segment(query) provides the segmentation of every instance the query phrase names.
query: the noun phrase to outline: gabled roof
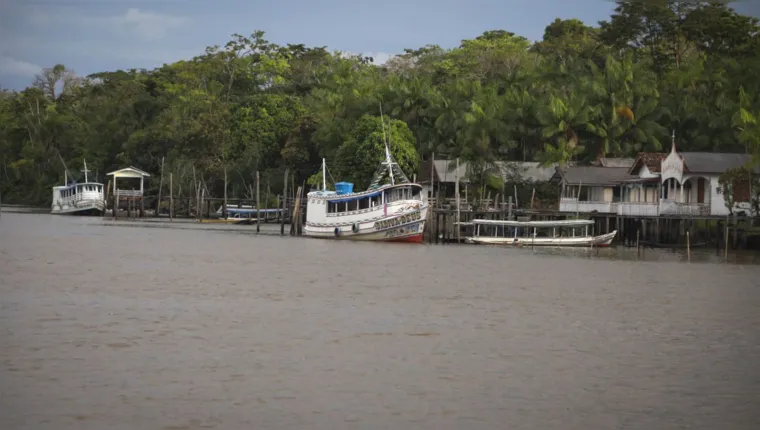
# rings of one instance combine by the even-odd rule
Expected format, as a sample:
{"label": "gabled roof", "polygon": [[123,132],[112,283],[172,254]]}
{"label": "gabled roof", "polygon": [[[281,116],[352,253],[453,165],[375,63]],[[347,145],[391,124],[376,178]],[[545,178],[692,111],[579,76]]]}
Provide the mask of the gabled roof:
{"label": "gabled roof", "polygon": [[564,180],[567,185],[612,186],[618,185],[622,182],[636,178],[628,174],[629,168],[625,167],[609,167],[587,166],[573,166],[575,167],[557,168],[556,173],[552,179],[553,181]]}
{"label": "gabled roof", "polygon": [[[538,162],[504,161],[497,161],[493,163],[500,172],[502,177],[507,180],[517,176],[524,180],[539,182],[549,181],[553,175],[555,171],[556,164],[544,167]],[[461,183],[469,183],[467,162],[460,162],[458,171],[456,168],[456,160],[434,160],[435,182],[447,183],[451,183],[455,182],[458,174]],[[430,183],[430,172],[431,168],[430,161],[422,162],[418,174],[417,182],[421,184]]]}
{"label": "gabled roof", "polygon": [[[722,153],[700,152],[678,152],[684,162],[685,171],[692,173],[699,173],[720,174],[730,169],[744,167],[751,159],[750,155],[738,153]],[[755,166],[752,172],[760,173],[760,167]]]}
{"label": "gabled roof", "polygon": [[633,164],[631,166],[629,170],[629,174],[636,174],[642,165],[646,166],[648,170],[652,173],[658,173],[661,171],[661,167],[662,161],[666,158],[668,154],[664,153],[639,153]]}
{"label": "gabled roof", "polygon": [[122,177],[150,177],[151,175],[143,171],[132,166],[129,167],[108,173],[107,172],[107,176]]}
{"label": "gabled roof", "polygon": [[598,161],[602,167],[610,167],[614,168],[619,167],[625,167],[630,168],[634,164],[635,158],[616,158],[600,157]]}

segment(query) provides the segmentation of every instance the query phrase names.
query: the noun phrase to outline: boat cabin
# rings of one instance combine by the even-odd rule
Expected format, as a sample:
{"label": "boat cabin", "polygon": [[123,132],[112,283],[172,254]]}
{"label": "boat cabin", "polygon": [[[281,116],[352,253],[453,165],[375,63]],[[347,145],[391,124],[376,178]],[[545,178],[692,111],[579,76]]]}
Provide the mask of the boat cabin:
{"label": "boat cabin", "polygon": [[98,200],[103,200],[103,184],[97,183],[74,183],[64,186],[58,186],[53,188],[53,203],[72,203],[78,201],[100,199]]}
{"label": "boat cabin", "polygon": [[336,184],[336,191],[315,191],[308,194],[310,204],[324,204],[325,214],[329,217],[360,214],[382,208],[386,204],[404,200],[422,200],[422,187],[417,184],[409,184],[389,185],[376,190],[357,193],[351,192],[353,184],[343,182]]}
{"label": "boat cabin", "polygon": [[540,221],[528,221],[524,222],[516,221],[482,220],[474,220],[474,237],[481,237],[506,238],[527,238],[542,237],[546,238],[573,237],[589,237],[589,227],[595,223],[591,220]]}

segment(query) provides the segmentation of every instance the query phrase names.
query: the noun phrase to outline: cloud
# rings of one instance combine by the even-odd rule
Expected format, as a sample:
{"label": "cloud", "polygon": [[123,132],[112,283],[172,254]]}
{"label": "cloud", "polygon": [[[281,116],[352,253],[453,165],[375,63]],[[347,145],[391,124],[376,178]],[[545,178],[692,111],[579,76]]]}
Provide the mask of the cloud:
{"label": "cloud", "polygon": [[80,7],[70,6],[56,6],[45,8],[35,6],[27,9],[24,14],[29,23],[41,29],[49,28],[54,25],[59,25],[80,30],[85,29],[105,31],[117,35],[137,38],[147,42],[154,42],[162,39],[174,30],[180,29],[191,22],[190,17],[160,13],[133,8],[129,8],[122,13],[117,14],[95,15]]}
{"label": "cloud", "polygon": [[175,30],[184,26],[190,22],[189,18],[181,16],[176,16],[145,11],[135,8],[130,8],[122,15],[107,18],[115,25],[133,32],[136,36],[145,41],[151,42],[159,40],[166,36],[171,30]]}
{"label": "cloud", "polygon": [[395,56],[397,54],[393,54],[382,52],[376,52],[374,53],[368,53],[364,55],[368,56],[373,57],[375,66],[376,65],[382,65]]}
{"label": "cloud", "polygon": [[351,56],[361,55],[363,57],[373,57],[373,64],[379,66],[384,64],[392,58],[396,56],[396,54],[394,54],[383,52],[364,52],[358,53],[350,51],[338,51],[340,55]]}
{"label": "cloud", "polygon": [[27,77],[33,77],[41,72],[42,67],[26,61],[20,60],[4,55],[0,55],[0,75],[7,75]]}

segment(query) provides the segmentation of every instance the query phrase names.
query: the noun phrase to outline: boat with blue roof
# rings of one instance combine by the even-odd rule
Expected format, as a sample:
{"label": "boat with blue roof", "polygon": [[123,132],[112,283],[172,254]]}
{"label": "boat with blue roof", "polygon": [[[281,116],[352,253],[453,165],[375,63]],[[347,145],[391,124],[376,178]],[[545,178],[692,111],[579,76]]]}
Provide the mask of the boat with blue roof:
{"label": "boat with blue roof", "polygon": [[393,158],[386,142],[385,147],[385,159],[381,164],[367,190],[354,192],[352,182],[336,182],[334,190],[327,190],[326,179],[326,164],[324,158],[322,165],[322,188],[307,194],[307,210],[303,234],[309,237],[349,240],[422,243],[428,208],[427,199],[422,196],[422,186],[410,181]]}

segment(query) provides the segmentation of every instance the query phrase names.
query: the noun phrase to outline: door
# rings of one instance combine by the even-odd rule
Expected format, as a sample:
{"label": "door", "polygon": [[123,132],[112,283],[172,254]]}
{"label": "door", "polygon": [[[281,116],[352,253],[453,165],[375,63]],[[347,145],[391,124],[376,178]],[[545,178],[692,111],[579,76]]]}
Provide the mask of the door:
{"label": "door", "polygon": [[703,178],[698,178],[697,181],[697,203],[704,203],[705,201],[705,179]]}

